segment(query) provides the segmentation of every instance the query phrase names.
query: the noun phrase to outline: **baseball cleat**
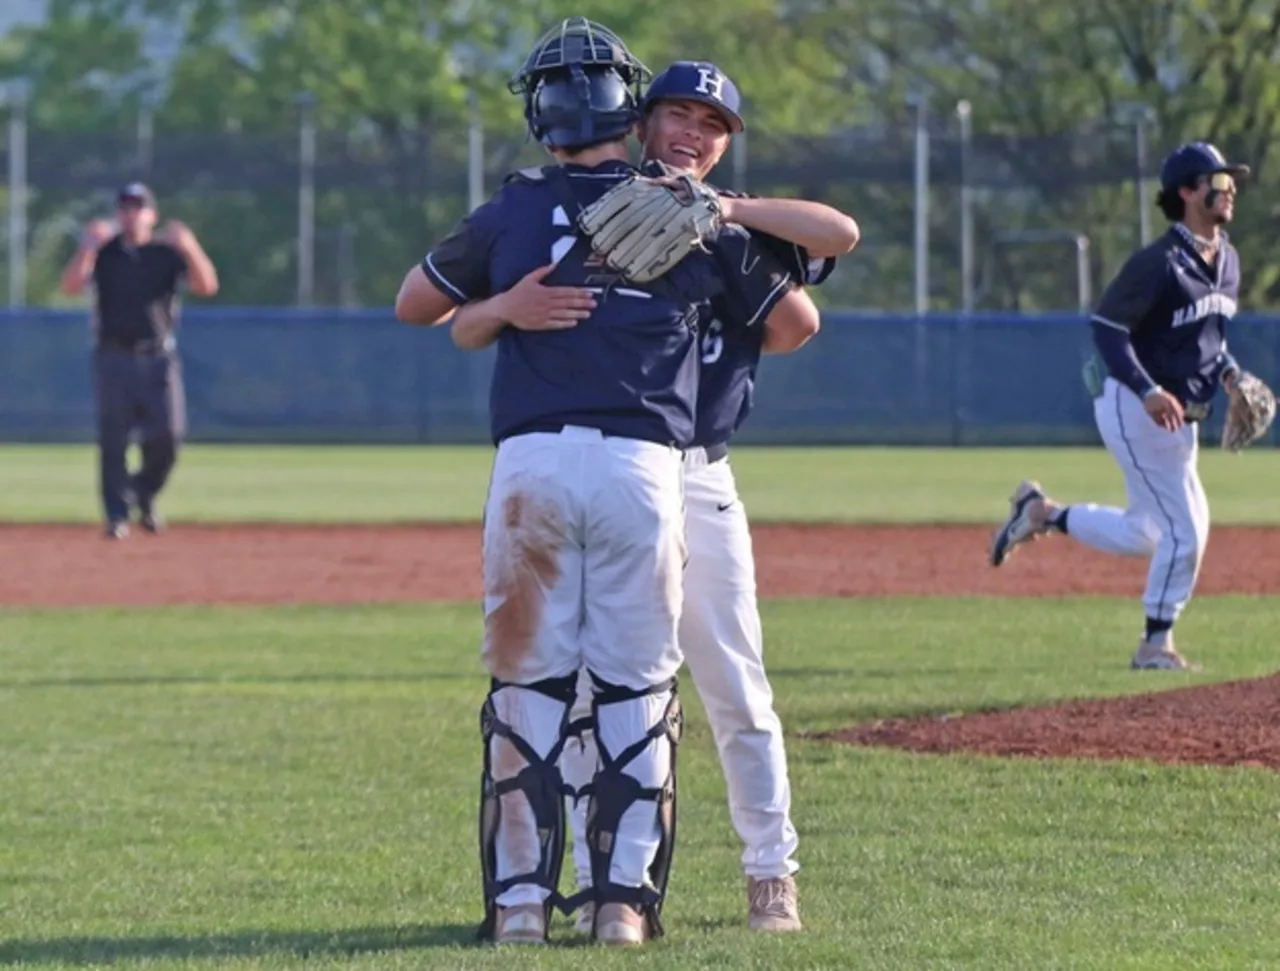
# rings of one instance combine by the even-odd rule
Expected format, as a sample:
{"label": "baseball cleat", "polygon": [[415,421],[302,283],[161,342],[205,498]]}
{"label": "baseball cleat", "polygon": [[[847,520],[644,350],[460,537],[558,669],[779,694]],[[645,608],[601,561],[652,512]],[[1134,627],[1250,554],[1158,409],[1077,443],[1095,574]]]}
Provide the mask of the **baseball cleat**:
{"label": "baseball cleat", "polygon": [[142,514],[138,523],[144,531],[151,534],[158,534],[163,532],[165,524],[163,518],[157,513],[153,511],[149,511]]}
{"label": "baseball cleat", "polygon": [[494,940],[496,944],[512,943],[541,945],[545,943],[546,935],[546,912],[543,904],[522,904],[508,907],[499,907],[497,913]]}
{"label": "baseball cleat", "polygon": [[623,903],[606,903],[600,907],[599,918],[594,935],[595,941],[612,946],[631,946],[643,944],[647,937],[644,917],[636,907]]}
{"label": "baseball cleat", "polygon": [[1140,643],[1131,660],[1131,669],[1136,670],[1182,670],[1199,671],[1201,666],[1191,664],[1175,649],[1171,637],[1163,644],[1156,644],[1144,638]]}
{"label": "baseball cleat", "polygon": [[1010,515],[994,535],[990,551],[990,562],[993,567],[999,567],[1012,553],[1016,547],[1048,532],[1046,497],[1038,482],[1025,479],[1016,489],[1010,500],[1011,508]]}
{"label": "baseball cleat", "polygon": [[748,878],[749,927],[754,930],[773,932],[799,931],[803,928],[798,913],[796,880],[791,876],[761,878]]}
{"label": "baseball cleat", "polygon": [[120,540],[128,538],[130,534],[130,529],[127,523],[120,521],[114,521],[107,524],[104,531],[104,538],[111,540]]}

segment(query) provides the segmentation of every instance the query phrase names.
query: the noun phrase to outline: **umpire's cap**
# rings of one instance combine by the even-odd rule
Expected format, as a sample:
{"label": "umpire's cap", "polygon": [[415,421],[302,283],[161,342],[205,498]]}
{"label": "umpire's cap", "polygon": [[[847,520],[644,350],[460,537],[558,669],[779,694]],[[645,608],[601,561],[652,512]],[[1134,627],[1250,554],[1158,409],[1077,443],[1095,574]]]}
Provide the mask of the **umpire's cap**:
{"label": "umpire's cap", "polygon": [[701,61],[676,61],[659,74],[648,87],[642,106],[646,114],[658,101],[670,99],[699,101],[712,106],[723,116],[730,130],[735,133],[742,132],[745,126],[740,114],[741,98],[736,84],[713,63]]}
{"label": "umpire's cap", "polygon": [[1207,142],[1189,142],[1174,150],[1163,162],[1160,176],[1162,191],[1176,194],[1178,188],[1193,185],[1200,177],[1224,172],[1241,179],[1250,176],[1251,170],[1248,165],[1228,162],[1224,155],[1213,145]]}
{"label": "umpire's cap", "polygon": [[117,204],[131,203],[150,208],[154,208],[156,204],[155,196],[149,187],[140,182],[132,182],[121,187],[117,194]]}

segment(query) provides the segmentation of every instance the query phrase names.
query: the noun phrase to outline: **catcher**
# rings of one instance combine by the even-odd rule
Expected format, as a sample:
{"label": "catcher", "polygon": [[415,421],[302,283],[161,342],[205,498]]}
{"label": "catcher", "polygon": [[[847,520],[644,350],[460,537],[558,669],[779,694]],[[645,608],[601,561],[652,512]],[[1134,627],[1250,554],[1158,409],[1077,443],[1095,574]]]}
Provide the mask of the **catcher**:
{"label": "catcher", "polygon": [[[573,17],[544,34],[510,86],[523,96],[529,129],[558,163],[516,174],[407,273],[395,305],[399,320],[428,325],[443,321],[465,304],[480,324],[475,346],[497,343],[490,422],[497,450],[486,507],[483,551],[485,631],[483,657],[493,681],[482,709],[483,762],[479,837],[485,916],[480,936],[500,943],[545,942],[552,910],[591,904],[593,938],[612,945],[636,945],[663,933],[661,912],[673,857],[676,815],[676,751],[682,724],[675,677],[682,660],[677,639],[684,547],[682,450],[692,441],[699,372],[698,311],[712,297],[726,302],[741,327],[760,326],[792,314],[817,316],[809,297],[790,288],[788,274],[745,235],[720,226],[718,197],[692,180],[661,188],[667,213],[633,253],[612,268],[594,252],[580,226],[603,212],[597,202],[616,185],[638,184],[627,159],[626,138],[640,117],[634,90],[648,73],[606,27]],[[559,754],[565,743],[579,670],[586,667],[592,690],[590,724],[601,749],[588,794],[591,891],[566,900],[558,892],[566,822]],[[542,281],[586,322],[570,330],[528,322],[526,298]]]}
{"label": "catcher", "polygon": [[1248,165],[1229,163],[1213,145],[1198,141],[1179,147],[1163,162],[1158,206],[1173,225],[1163,237],[1131,256],[1105,292],[1091,322],[1094,342],[1106,370],[1103,380],[1091,382],[1096,420],[1103,442],[1123,471],[1129,499],[1127,509],[1055,502],[1033,480],[1022,481],[1012,496],[1009,516],[994,535],[989,557],[993,566],[1001,566],[1017,546],[1048,533],[1064,533],[1089,546],[1114,554],[1150,557],[1150,566],[1144,599],[1145,627],[1130,666],[1136,669],[1186,669],[1191,665],[1174,646],[1173,627],[1192,596],[1209,536],[1209,508],[1197,467],[1199,426],[1208,416],[1219,385],[1228,396],[1221,446],[1235,453],[1265,434],[1275,417],[1275,395],[1258,377],[1244,370],[1227,351],[1226,328],[1238,305],[1240,261],[1223,228],[1234,216],[1238,182],[1250,174]]}

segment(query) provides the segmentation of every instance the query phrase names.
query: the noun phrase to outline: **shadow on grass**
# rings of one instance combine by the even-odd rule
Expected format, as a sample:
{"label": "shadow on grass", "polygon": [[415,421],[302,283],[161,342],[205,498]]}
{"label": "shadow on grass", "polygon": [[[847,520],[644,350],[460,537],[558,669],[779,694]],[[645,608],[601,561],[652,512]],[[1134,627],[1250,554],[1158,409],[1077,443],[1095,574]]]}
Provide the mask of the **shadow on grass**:
{"label": "shadow on grass", "polygon": [[454,924],[439,926],[372,927],[330,931],[247,930],[239,933],[217,934],[167,935],[147,937],[78,936],[0,941],[0,966],[28,966],[46,964],[93,965],[128,960],[246,958],[287,955],[304,958],[346,956],[421,948],[478,946],[475,924]]}

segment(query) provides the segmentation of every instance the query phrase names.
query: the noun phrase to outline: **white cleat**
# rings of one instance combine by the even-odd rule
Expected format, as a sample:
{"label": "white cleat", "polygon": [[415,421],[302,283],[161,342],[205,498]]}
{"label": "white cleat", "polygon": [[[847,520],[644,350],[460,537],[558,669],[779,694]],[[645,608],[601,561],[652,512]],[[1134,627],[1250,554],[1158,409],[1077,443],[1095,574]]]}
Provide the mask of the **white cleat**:
{"label": "white cleat", "polygon": [[1202,667],[1190,663],[1177,651],[1170,635],[1162,645],[1143,638],[1131,660],[1131,668],[1135,670],[1180,670],[1199,671]]}
{"label": "white cleat", "polygon": [[522,904],[508,907],[498,907],[494,940],[498,944],[526,944],[541,945],[546,943],[546,912],[543,904]]}
{"label": "white cleat", "polygon": [[1038,483],[1032,480],[1024,480],[1016,489],[1010,500],[1011,510],[1009,516],[993,537],[989,555],[991,566],[996,567],[1002,565],[1017,547],[1048,532],[1048,499]]}
{"label": "white cleat", "polygon": [[594,936],[596,941],[611,946],[637,946],[647,941],[647,935],[644,916],[636,907],[623,903],[606,903],[600,907],[599,917]]}

